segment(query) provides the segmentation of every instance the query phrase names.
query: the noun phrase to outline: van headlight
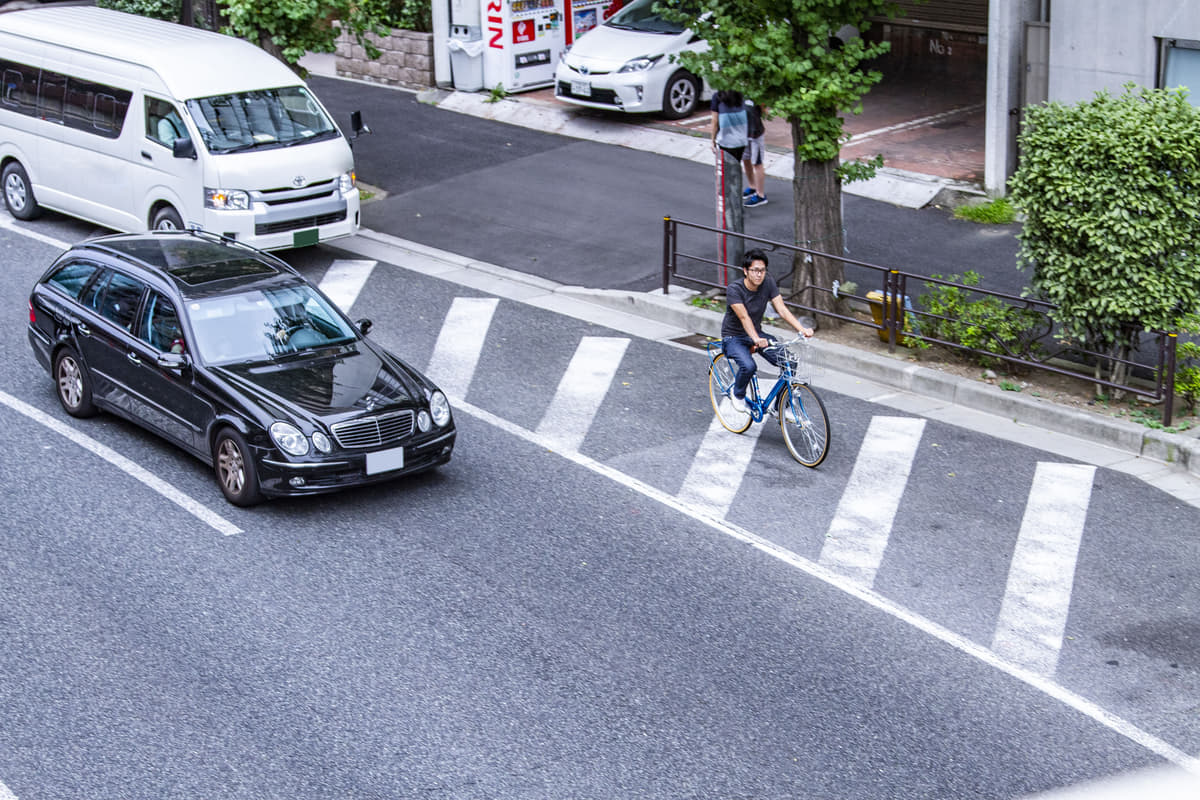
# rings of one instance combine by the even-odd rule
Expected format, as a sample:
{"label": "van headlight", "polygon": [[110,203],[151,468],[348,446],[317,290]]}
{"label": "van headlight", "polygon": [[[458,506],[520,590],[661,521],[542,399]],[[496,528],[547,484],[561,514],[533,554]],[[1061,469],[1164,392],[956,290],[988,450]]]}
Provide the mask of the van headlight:
{"label": "van headlight", "polygon": [[274,443],[284,452],[290,455],[299,457],[309,453],[309,441],[296,426],[286,422],[278,421],[271,424],[269,431],[270,436]]}
{"label": "van headlight", "polygon": [[430,397],[430,408],[429,410],[434,422],[440,427],[444,427],[449,423],[451,415],[450,406],[446,397],[441,391],[434,391]]}
{"label": "van headlight", "polygon": [[250,206],[250,200],[248,192],[241,190],[218,188],[211,188],[205,187],[205,208],[221,210],[248,210]]}
{"label": "van headlight", "polygon": [[661,59],[661,55],[651,57],[641,57],[633,59],[627,62],[618,69],[617,73],[627,73],[642,72],[649,69],[653,66]]}
{"label": "van headlight", "polygon": [[345,195],[354,189],[356,184],[356,176],[354,171],[350,171],[339,175],[339,190],[341,194]]}

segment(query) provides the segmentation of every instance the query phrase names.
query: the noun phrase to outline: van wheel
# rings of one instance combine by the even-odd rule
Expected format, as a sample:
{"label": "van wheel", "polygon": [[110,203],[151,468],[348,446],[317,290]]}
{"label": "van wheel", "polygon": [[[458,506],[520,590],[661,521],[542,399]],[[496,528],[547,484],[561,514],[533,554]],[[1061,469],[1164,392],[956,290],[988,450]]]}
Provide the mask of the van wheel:
{"label": "van wheel", "polygon": [[41,214],[41,208],[37,203],[27,174],[20,163],[14,161],[4,167],[0,181],[3,187],[4,200],[8,211],[13,217],[23,220],[32,220]]}
{"label": "van wheel", "polygon": [[690,116],[696,109],[700,93],[700,87],[696,78],[686,71],[680,70],[673,74],[665,86],[662,104],[662,116],[667,119],[680,119]]}
{"label": "van wheel", "polygon": [[153,216],[151,227],[154,230],[183,230],[184,226],[181,218],[177,211],[171,206],[163,206]]}

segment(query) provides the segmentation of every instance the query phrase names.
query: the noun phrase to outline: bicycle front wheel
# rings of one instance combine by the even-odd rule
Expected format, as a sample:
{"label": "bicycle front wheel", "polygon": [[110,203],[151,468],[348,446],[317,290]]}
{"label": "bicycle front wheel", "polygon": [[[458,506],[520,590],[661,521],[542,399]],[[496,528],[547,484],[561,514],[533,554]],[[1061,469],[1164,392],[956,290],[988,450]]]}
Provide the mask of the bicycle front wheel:
{"label": "bicycle front wheel", "polygon": [[749,428],[753,420],[750,414],[736,411],[732,406],[730,399],[726,392],[732,386],[735,366],[723,353],[712,359],[709,376],[709,392],[713,410],[723,427],[734,433],[743,433]]}
{"label": "bicycle front wheel", "polygon": [[830,442],[830,432],[828,418],[822,401],[809,385],[801,383],[791,383],[778,395],[778,416],[784,440],[793,458],[805,466],[816,467],[823,461],[828,453]]}

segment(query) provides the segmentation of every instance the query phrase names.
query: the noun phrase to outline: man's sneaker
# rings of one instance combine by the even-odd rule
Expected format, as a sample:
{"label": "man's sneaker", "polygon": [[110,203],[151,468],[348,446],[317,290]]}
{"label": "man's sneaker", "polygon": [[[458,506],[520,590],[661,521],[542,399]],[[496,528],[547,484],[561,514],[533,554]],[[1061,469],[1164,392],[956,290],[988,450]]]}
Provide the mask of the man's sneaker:
{"label": "man's sneaker", "polygon": [[745,199],[743,205],[747,207],[766,205],[768,201],[766,197],[755,194]]}
{"label": "man's sneaker", "polygon": [[743,192],[743,198],[749,198],[757,192],[752,188],[746,188]]}
{"label": "man's sneaker", "polygon": [[744,399],[731,394],[729,397],[730,403],[735,412],[741,414],[746,414],[748,413],[746,404]]}

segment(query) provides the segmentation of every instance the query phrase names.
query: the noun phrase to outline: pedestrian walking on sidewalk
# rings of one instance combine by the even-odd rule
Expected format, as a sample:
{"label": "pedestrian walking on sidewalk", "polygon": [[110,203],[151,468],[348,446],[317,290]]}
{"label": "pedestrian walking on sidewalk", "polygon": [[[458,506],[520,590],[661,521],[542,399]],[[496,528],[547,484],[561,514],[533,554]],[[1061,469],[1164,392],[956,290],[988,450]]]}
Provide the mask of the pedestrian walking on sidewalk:
{"label": "pedestrian walking on sidewalk", "polygon": [[748,140],[742,162],[748,185],[743,191],[744,205],[750,207],[764,205],[768,203],[765,191],[765,128],[762,117],[763,108],[751,100],[745,99],[748,125]]}
{"label": "pedestrian walking on sidewalk", "polygon": [[721,90],[713,94],[710,107],[711,115],[710,136],[715,156],[716,200],[717,228],[737,235],[719,235],[718,240],[718,259],[721,263],[719,282],[726,282],[726,265],[741,264],[744,244],[740,234],[744,233],[742,178],[741,162],[748,140],[747,115],[743,97],[739,91]]}
{"label": "pedestrian walking on sidewalk", "polygon": [[[768,258],[762,250],[756,248],[745,253],[742,266],[743,278],[729,285],[726,291],[727,308],[723,319],[721,332],[723,351],[738,367],[730,398],[734,409],[740,413],[746,413],[745,397],[748,385],[757,368],[753,353],[768,347],[776,338],[762,332],[762,319],[769,303],[778,315],[805,337],[812,336],[814,331],[803,326],[786,305],[774,280],[767,274]],[[764,351],[763,356],[771,363],[778,367],[777,358]]]}

